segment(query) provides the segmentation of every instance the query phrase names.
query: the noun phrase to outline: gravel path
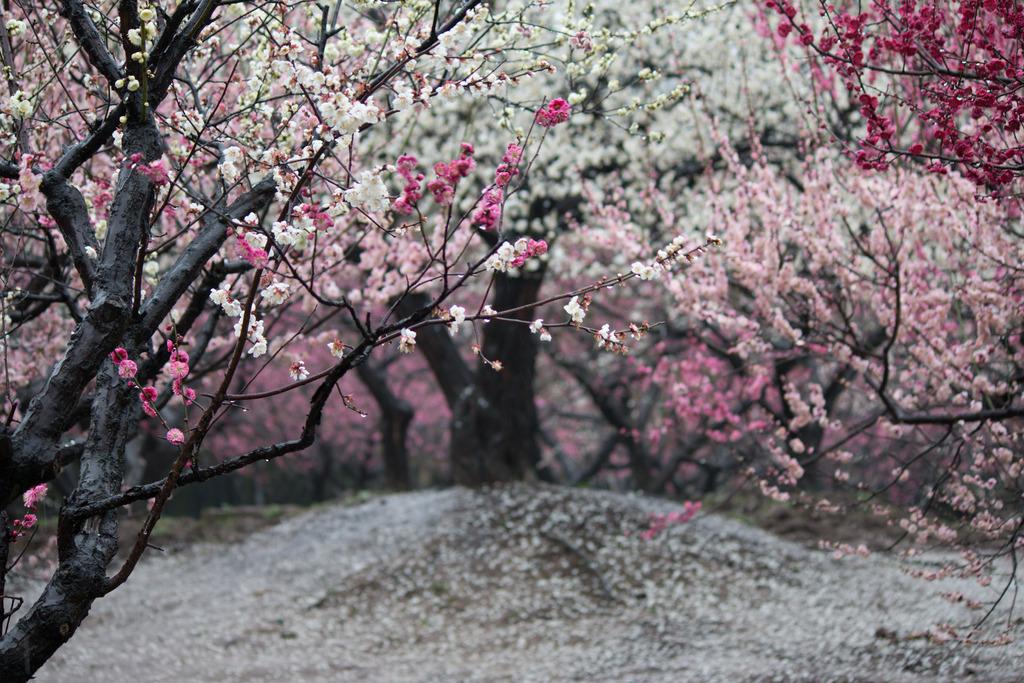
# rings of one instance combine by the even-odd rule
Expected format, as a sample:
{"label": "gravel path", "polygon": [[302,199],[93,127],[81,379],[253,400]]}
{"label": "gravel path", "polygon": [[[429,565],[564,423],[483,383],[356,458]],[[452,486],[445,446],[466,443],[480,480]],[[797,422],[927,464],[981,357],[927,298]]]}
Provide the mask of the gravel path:
{"label": "gravel path", "polygon": [[986,681],[1021,681],[1021,644],[989,648],[936,642],[922,635],[937,622],[966,625],[979,615],[940,599],[938,593],[955,588],[985,598],[973,584],[931,584],[909,578],[885,557],[833,559],[723,517],[704,516],[647,541],[637,537],[651,511],[673,509],[663,502],[606,493],[515,486],[485,493],[457,489],[390,496],[352,507],[335,507],[302,514],[234,545],[197,547],[144,562],[127,585],[97,604],[83,628],[38,675],[40,683],[291,682],[632,681]]}

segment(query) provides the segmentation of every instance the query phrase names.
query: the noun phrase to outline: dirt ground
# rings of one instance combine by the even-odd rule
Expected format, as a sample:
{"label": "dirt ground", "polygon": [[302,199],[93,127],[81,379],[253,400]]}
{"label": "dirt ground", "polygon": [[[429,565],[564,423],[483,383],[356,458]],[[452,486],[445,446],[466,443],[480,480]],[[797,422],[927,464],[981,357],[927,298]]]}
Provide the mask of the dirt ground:
{"label": "dirt ground", "polygon": [[[969,645],[934,638],[940,623],[965,634],[981,614],[942,599],[939,593],[957,590],[984,601],[1000,590],[960,581],[929,583],[909,577],[894,559],[881,555],[836,561],[820,551],[719,515],[704,515],[648,540],[639,537],[651,512],[675,509],[664,501],[600,492],[519,486],[479,492],[456,489],[402,494],[275,517],[284,521],[260,530],[244,529],[244,541],[182,544],[171,533],[167,551],[144,562],[127,585],[97,604],[83,628],[38,675],[40,683],[234,682],[456,681],[852,681],[1021,681],[1022,623],[1001,611],[987,623],[988,637],[1009,629],[1016,641],[1004,646]],[[208,539],[226,541],[231,534],[209,532]]]}

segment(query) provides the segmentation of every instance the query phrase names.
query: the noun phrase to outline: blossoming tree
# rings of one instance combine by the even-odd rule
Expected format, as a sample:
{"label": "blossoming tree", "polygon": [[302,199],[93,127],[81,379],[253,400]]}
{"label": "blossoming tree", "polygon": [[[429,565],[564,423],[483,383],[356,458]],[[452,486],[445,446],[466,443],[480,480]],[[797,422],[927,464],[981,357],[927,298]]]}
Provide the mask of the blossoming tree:
{"label": "blossoming tree", "polygon": [[768,0],[763,4],[775,17],[775,35],[803,45],[820,92],[827,99],[840,92],[856,102],[863,125],[858,149],[852,151],[860,167],[880,169],[902,157],[918,161],[933,172],[944,173],[952,167],[991,191],[1009,190],[1020,174],[1024,153],[1018,139],[1024,102],[1018,88],[1022,73],[1020,46],[1024,33],[1024,10],[1015,2],[984,0],[926,0],[919,2],[791,2],[787,0]]}
{"label": "blossoming tree", "polygon": [[[0,533],[0,589],[4,584],[11,547],[35,522],[32,512],[53,477],[70,466],[78,478],[57,519],[58,565],[40,597],[25,609],[5,597],[0,662],[4,681],[26,680],[78,628],[94,600],[117,588],[130,577],[173,490],[302,450],[314,443],[327,403],[348,401],[338,385],[382,345],[411,353],[437,333],[448,335],[467,325],[526,327],[524,304],[497,296],[498,308],[486,304],[487,282],[544,254],[547,242],[509,233],[502,218],[531,174],[546,132],[565,123],[573,109],[565,99],[544,95],[518,110],[521,122],[480,176],[475,146],[466,141],[449,155],[432,149],[422,161],[406,153],[415,118],[402,114],[442,103],[512,92],[522,80],[551,69],[530,29],[546,3],[527,2],[489,11],[480,0],[357,4],[184,2],[168,6],[125,0],[101,8],[66,0],[55,10],[27,3],[5,13],[0,39],[9,95],[2,106],[4,233],[2,266],[5,421],[0,440],[0,498],[5,506],[21,497],[29,511],[16,519],[3,518]],[[293,416],[291,436],[273,443],[247,442],[238,453],[210,459],[201,448],[209,436],[231,425],[231,414],[301,389],[311,391],[303,413]],[[135,437],[145,419],[178,451],[164,478],[125,489],[124,445]],[[151,503],[138,537],[116,567],[118,508],[143,499]],[[637,277],[613,272],[600,281],[580,282],[546,300],[571,302],[564,326],[571,326],[585,296]],[[665,271],[705,250],[703,242],[683,248],[676,243],[655,263]],[[473,288],[486,294],[474,308],[452,303],[453,294]],[[270,367],[287,369],[282,384],[263,389],[258,380]],[[502,363],[484,343],[479,355],[494,370]]]}

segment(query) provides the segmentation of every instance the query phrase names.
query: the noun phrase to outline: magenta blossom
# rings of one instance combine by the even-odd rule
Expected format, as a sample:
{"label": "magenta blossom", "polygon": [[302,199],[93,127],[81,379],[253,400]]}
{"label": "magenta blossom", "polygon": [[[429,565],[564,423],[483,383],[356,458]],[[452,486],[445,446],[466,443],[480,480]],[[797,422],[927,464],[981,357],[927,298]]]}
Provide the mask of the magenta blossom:
{"label": "magenta blossom", "polygon": [[550,128],[567,121],[571,113],[571,106],[564,98],[555,98],[549,102],[537,112],[536,117],[537,124],[546,128]]}

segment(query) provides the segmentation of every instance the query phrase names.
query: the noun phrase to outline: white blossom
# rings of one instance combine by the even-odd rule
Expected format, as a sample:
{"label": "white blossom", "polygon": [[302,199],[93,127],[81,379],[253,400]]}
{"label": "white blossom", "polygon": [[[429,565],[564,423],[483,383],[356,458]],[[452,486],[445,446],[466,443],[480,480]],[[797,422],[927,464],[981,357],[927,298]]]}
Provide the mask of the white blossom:
{"label": "white blossom", "polygon": [[399,351],[402,353],[410,353],[416,344],[416,332],[408,329],[402,329],[400,334],[399,347]]}
{"label": "white blossom", "polygon": [[232,146],[223,150],[219,165],[220,172],[225,181],[232,184],[238,181],[241,175],[240,165],[244,164],[244,156],[242,150],[236,146]]}
{"label": "white blossom", "polygon": [[570,317],[573,323],[577,325],[581,324],[585,318],[586,312],[580,304],[577,296],[573,296],[567,304],[563,308]]}
{"label": "white blossom", "polygon": [[390,198],[386,187],[380,175],[372,171],[363,171],[356,175],[356,182],[344,192],[345,199],[353,206],[369,212],[379,212],[387,210],[390,205]]}
{"label": "white blossom", "polygon": [[287,298],[289,294],[289,286],[286,282],[275,281],[262,290],[261,295],[264,303],[270,305],[278,305],[284,302]]}
{"label": "white blossom", "polygon": [[448,325],[450,335],[454,337],[457,333],[460,325],[465,322],[466,318],[465,312],[465,308],[461,306],[455,305],[449,309],[449,314],[451,321]]}

